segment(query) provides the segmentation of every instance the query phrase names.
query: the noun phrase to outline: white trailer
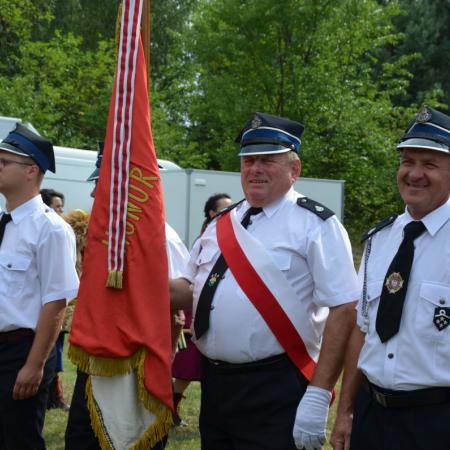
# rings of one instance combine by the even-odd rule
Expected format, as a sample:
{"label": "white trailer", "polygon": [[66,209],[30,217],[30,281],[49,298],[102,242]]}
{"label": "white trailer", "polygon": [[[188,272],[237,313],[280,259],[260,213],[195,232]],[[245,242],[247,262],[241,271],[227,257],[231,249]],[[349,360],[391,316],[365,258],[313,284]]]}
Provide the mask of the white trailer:
{"label": "white trailer", "polygon": [[[235,202],[244,198],[240,180],[240,174],[236,172],[229,172],[193,169],[183,169],[181,170],[167,170],[161,171],[161,176],[164,195],[164,200],[167,222],[173,226],[187,245],[191,246],[200,231],[204,219],[203,206],[210,195],[220,192],[228,193]],[[294,186],[297,191],[325,205],[334,211],[339,219],[343,221],[344,205],[344,181],[340,180],[312,179],[299,177]]]}
{"label": "white trailer", "polygon": [[[189,248],[197,237],[204,219],[203,208],[206,201],[210,195],[219,192],[227,192],[235,202],[243,198],[239,173],[218,171],[191,169],[183,169],[172,162],[164,160],[158,160],[161,176],[164,198],[164,202],[167,222],[176,230]],[[91,210],[93,201],[90,195],[93,185],[86,180],[94,169],[97,156],[96,151],[55,146],[56,174],[47,171],[42,184],[42,188],[52,188],[63,193],[65,197],[65,211],[68,212],[73,209]],[[344,181],[306,178],[300,178],[294,185],[297,191],[322,203],[334,211],[339,219],[343,221],[344,203]],[[0,139],[4,138],[20,119],[6,118],[0,118]],[[4,206],[4,198],[0,203]]]}

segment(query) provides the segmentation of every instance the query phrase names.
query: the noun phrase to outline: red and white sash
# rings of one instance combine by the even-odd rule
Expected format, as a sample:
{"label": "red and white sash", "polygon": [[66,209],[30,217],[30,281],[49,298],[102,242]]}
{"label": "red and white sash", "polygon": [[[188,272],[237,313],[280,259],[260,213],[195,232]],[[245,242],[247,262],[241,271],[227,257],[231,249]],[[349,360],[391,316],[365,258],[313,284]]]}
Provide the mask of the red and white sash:
{"label": "red and white sash", "polygon": [[[265,249],[237,220],[235,209],[224,214],[218,219],[216,229],[218,245],[232,273],[240,287],[258,311],[291,360],[298,368],[308,381],[311,381],[318,356],[318,351],[308,350],[299,332],[299,327],[294,325],[299,323],[299,301],[294,290]],[[312,357],[310,353],[316,353]]]}

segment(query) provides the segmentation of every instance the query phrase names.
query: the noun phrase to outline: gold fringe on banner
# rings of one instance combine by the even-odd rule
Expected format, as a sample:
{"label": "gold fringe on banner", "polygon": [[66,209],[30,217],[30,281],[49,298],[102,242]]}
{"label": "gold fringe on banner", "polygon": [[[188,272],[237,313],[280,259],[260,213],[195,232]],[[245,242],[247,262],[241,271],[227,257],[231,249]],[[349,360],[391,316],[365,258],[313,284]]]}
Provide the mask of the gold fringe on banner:
{"label": "gold fringe on banner", "polygon": [[143,402],[144,406],[156,416],[156,421],[146,431],[141,438],[130,450],[146,450],[152,447],[166,435],[167,435],[173,423],[172,416],[172,411],[154,397],[150,395],[145,386],[144,371],[145,351],[141,355],[141,359],[139,362],[137,376],[138,374],[138,393],[139,399]]}
{"label": "gold fringe on banner", "polygon": [[95,357],[87,353],[79,347],[70,343],[68,351],[68,358],[84,372],[92,375],[110,377],[118,375],[126,375],[136,368],[141,358],[141,354],[145,354],[145,350],[143,348],[130,357],[126,358],[109,358]]}
{"label": "gold fringe on banner", "polygon": [[[138,382],[138,396],[140,400],[149,411],[154,414],[156,418],[154,423],[150,426],[130,450],[146,450],[153,447],[158,442],[168,433],[173,423],[171,410],[154,397],[150,395],[145,386],[144,374],[145,350],[139,350],[135,355],[127,360],[133,365],[132,370],[136,370]],[[101,417],[101,413],[95,400],[93,395],[91,377],[89,377],[86,386],[86,390],[87,402],[91,420],[92,427],[97,437],[102,450],[114,450],[109,437],[105,431]],[[111,376],[123,374],[117,372]]]}
{"label": "gold fringe on banner", "polygon": [[91,422],[91,426],[98,440],[101,450],[114,450],[113,445],[109,437],[105,431],[103,423],[101,419],[101,412],[98,407],[93,395],[91,377],[89,376],[85,387],[85,391],[87,399],[87,404],[90,416]]}
{"label": "gold fringe on banner", "polygon": [[122,289],[123,283],[123,271],[113,270],[109,272],[108,277],[106,284],[106,287],[110,287],[118,289]]}

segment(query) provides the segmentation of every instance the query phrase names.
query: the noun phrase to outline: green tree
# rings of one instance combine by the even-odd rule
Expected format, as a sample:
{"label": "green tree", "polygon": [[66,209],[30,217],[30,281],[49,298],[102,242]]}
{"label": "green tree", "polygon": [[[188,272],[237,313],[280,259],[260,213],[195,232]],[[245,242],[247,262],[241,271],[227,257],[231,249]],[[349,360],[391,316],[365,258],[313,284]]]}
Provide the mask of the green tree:
{"label": "green tree", "polygon": [[46,11],[42,11],[30,0],[0,0],[0,73],[12,76],[18,69],[18,59],[20,55],[20,43],[24,40],[31,40],[32,34],[33,24],[39,21],[48,22],[50,16]]}
{"label": "green tree", "polygon": [[100,41],[108,41],[114,39],[115,35],[116,22],[120,0],[105,0],[101,1],[83,0],[34,0],[36,7],[41,13],[45,11],[53,19],[49,21],[35,20],[33,30],[33,36],[35,40],[47,41],[51,40],[57,31],[66,34],[70,33],[74,35],[82,38],[81,46],[83,50],[97,50]]}
{"label": "green tree", "polygon": [[[102,139],[104,135],[115,65],[115,31],[119,0],[104,2],[92,2],[84,0],[36,0],[32,3],[28,0],[0,0],[0,48],[5,57],[0,60],[1,102],[3,115],[16,116],[29,121],[39,130],[60,145],[88,148],[96,148],[96,141]],[[151,73],[153,125],[158,155],[185,165],[205,166],[205,160],[194,151],[194,143],[187,144],[186,126],[184,122],[183,99],[187,86],[187,65],[183,67],[183,57],[178,45],[185,18],[193,1],[155,0],[152,4],[152,42]]]}
{"label": "green tree", "polygon": [[97,52],[81,50],[81,39],[70,34],[66,35],[56,33],[55,37],[49,42],[24,41],[21,45],[18,72],[14,77],[0,76],[0,102],[3,115],[20,117],[30,122],[42,133],[58,144],[82,148],[96,148],[96,142],[104,136],[107,115],[112,86],[113,70],[115,58],[114,51],[107,43],[100,43]]}
{"label": "green tree", "polygon": [[408,97],[399,100],[420,104],[427,103],[444,109],[450,107],[450,62],[448,56],[450,52],[450,34],[448,24],[450,20],[450,3],[446,0],[399,0],[403,13],[395,19],[396,29],[404,34],[405,38],[396,45],[390,46],[382,56],[386,61],[401,55],[416,54],[415,58],[411,60],[409,67],[412,76],[408,91]]}
{"label": "green tree", "polygon": [[288,0],[281,2],[266,0],[211,0],[201,4],[193,19],[189,51],[198,74],[190,112],[191,136],[195,142],[201,142],[211,161],[211,168],[238,169],[237,149],[233,141],[243,123],[255,111],[263,111],[296,119],[306,124],[302,156],[304,160],[303,176],[346,179],[346,220],[352,232],[360,232],[398,207],[394,175],[396,163],[395,141],[410,118],[411,111],[393,105],[392,97],[403,95],[407,86],[406,57],[385,64],[376,58],[376,50],[399,41],[391,21],[399,11],[394,1],[385,6],[369,0],[344,0],[340,2],[309,0]]}

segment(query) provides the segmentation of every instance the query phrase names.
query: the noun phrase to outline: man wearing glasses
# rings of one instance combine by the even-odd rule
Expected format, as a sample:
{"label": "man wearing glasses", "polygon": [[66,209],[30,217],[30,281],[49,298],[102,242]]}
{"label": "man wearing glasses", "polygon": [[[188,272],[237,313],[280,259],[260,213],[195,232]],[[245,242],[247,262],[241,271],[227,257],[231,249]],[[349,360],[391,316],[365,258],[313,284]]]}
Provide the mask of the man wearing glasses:
{"label": "man wearing glasses", "polygon": [[44,204],[39,192],[41,182],[47,169],[55,172],[53,145],[48,141],[20,124],[0,144],[0,191],[6,199],[5,209],[0,218],[0,449],[46,449],[42,434],[49,383],[53,374],[55,361],[54,345],[60,330],[67,299],[75,298],[78,287],[78,279],[75,269],[75,241],[63,219]]}

